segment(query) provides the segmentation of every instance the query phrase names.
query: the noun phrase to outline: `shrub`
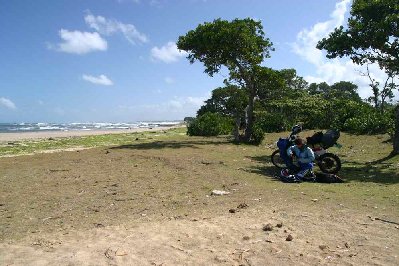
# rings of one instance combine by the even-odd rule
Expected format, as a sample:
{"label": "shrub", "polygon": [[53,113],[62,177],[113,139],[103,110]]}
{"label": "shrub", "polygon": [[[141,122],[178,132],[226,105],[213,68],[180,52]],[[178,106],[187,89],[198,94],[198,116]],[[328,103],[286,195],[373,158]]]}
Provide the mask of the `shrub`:
{"label": "shrub", "polygon": [[373,110],[373,111],[357,116],[347,119],[343,126],[343,130],[353,133],[358,134],[377,134],[392,133],[394,128],[394,121],[391,116],[390,111],[383,114],[377,111]]}
{"label": "shrub", "polygon": [[255,123],[253,127],[253,129],[251,137],[250,143],[256,145],[260,145],[264,139],[264,132],[261,127],[260,124],[256,123]]}
{"label": "shrub", "polygon": [[233,131],[233,125],[231,117],[226,117],[221,115],[217,113],[212,113],[208,112],[201,115],[196,118],[188,124],[187,135],[192,136],[213,136],[229,134]]}
{"label": "shrub", "polygon": [[258,112],[256,114],[256,124],[265,132],[271,133],[272,132],[279,132],[287,130],[292,126],[293,122],[288,120],[287,117],[280,113]]}

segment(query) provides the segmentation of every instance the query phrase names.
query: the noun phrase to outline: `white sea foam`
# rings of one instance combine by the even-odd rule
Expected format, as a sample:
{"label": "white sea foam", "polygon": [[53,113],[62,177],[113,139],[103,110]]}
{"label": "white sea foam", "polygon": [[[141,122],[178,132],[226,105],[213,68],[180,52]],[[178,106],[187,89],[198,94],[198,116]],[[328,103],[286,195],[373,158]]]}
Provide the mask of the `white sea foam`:
{"label": "white sea foam", "polygon": [[141,121],[139,122],[134,122],[130,123],[122,122],[115,123],[107,122],[88,122],[84,123],[80,122],[66,123],[47,123],[43,122],[35,123],[0,123],[0,132],[15,132],[22,131],[20,132],[47,131],[76,131],[83,130],[81,131],[100,130],[118,130],[125,129],[123,130],[142,128],[155,128],[161,126],[166,127],[178,125],[181,122],[177,121]]}

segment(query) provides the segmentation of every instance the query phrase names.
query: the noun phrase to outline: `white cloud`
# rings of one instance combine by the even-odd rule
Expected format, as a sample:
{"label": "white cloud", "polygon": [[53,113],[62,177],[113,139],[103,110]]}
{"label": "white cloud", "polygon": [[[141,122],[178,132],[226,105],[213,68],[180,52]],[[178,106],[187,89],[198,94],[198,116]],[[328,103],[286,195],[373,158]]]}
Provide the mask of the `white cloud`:
{"label": "white cloud", "polygon": [[[324,81],[330,84],[340,81],[351,81],[359,86],[359,93],[362,98],[366,98],[372,94],[371,89],[369,86],[370,80],[366,77],[362,76],[359,72],[366,73],[366,68],[355,64],[349,58],[337,59],[329,59],[325,57],[325,52],[316,48],[318,41],[327,36],[337,27],[344,24],[345,20],[345,15],[347,14],[351,0],[344,0],[336,3],[335,9],[331,14],[330,20],[317,23],[309,29],[304,29],[297,34],[296,42],[292,44],[292,48],[293,52],[301,57],[306,61],[315,66],[317,74],[303,77],[309,82],[316,82],[318,83]],[[381,82],[385,81],[386,77],[385,73],[375,65],[370,66],[370,72],[375,79]]]}
{"label": "white cloud", "polygon": [[111,80],[105,75],[100,75],[97,77],[89,75],[85,75],[85,73],[82,77],[82,79],[92,83],[94,84],[108,86],[114,85],[113,84],[112,80]]}
{"label": "white cloud", "polygon": [[16,110],[17,109],[15,104],[9,99],[2,97],[0,97],[0,106],[2,106],[12,110]]}
{"label": "white cloud", "polygon": [[91,28],[95,29],[97,31],[101,34],[106,35],[111,35],[119,32],[123,34],[128,41],[133,44],[140,43],[144,43],[148,42],[147,36],[139,32],[134,25],[130,24],[125,24],[119,21],[111,19],[107,19],[101,16],[95,16],[90,13],[84,17],[85,21],[87,25]]}
{"label": "white cloud", "polygon": [[177,47],[176,43],[172,42],[168,42],[168,43],[160,48],[154,46],[151,50],[151,57],[153,60],[157,60],[162,61],[166,63],[170,63],[175,62],[181,57],[187,56],[187,52],[179,50]]}
{"label": "white cloud", "polygon": [[48,47],[50,49],[54,49],[58,51],[63,52],[77,54],[84,54],[95,51],[107,51],[107,41],[100,36],[98,32],[93,32],[69,31],[64,29],[59,30],[59,35],[63,41],[63,42],[56,45],[49,44]]}
{"label": "white cloud", "polygon": [[165,83],[169,84],[173,84],[175,81],[173,78],[169,77],[165,77],[164,82],[165,80]]}

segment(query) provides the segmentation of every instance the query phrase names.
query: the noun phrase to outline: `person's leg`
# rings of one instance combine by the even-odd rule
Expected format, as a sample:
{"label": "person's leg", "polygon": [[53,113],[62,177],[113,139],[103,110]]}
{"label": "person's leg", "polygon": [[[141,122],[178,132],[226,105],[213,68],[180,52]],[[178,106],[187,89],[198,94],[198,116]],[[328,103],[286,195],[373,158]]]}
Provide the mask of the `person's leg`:
{"label": "person's leg", "polygon": [[302,180],[307,177],[312,175],[312,173],[313,163],[299,163],[300,169],[298,173],[295,176],[297,179]]}

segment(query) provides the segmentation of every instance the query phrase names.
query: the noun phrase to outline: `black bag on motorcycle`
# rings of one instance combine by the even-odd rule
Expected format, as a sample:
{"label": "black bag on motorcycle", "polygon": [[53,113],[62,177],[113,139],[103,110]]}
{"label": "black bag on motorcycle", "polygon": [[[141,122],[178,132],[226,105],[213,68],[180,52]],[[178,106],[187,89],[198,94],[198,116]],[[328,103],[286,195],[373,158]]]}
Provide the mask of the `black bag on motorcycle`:
{"label": "black bag on motorcycle", "polygon": [[322,137],[321,142],[325,150],[335,145],[340,136],[340,132],[339,131],[330,129],[325,133],[324,133]]}

